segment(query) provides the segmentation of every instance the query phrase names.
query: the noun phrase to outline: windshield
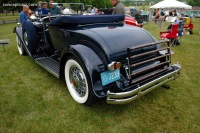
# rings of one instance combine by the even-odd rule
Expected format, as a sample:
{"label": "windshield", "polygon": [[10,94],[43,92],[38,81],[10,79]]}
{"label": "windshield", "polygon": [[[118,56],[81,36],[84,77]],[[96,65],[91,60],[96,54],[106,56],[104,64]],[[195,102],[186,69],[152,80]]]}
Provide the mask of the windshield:
{"label": "windshield", "polygon": [[85,10],[84,4],[82,3],[52,3],[55,5],[60,8],[60,14],[82,14]]}

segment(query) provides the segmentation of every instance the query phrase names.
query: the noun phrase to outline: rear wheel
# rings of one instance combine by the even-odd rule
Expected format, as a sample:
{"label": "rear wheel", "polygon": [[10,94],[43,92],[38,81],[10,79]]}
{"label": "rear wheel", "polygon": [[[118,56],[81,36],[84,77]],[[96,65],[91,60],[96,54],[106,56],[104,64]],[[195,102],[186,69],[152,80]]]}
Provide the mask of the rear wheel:
{"label": "rear wheel", "polygon": [[27,54],[20,40],[19,39],[18,35],[16,35],[16,38],[17,46],[19,54],[25,56],[23,55],[27,55]]}
{"label": "rear wheel", "polygon": [[91,90],[91,83],[89,79],[87,78],[89,77],[86,71],[85,66],[84,66],[80,63],[78,59],[72,56],[68,58],[65,65],[65,78],[68,89],[71,95],[75,101],[81,104],[83,104],[90,105],[94,103],[96,98]]}

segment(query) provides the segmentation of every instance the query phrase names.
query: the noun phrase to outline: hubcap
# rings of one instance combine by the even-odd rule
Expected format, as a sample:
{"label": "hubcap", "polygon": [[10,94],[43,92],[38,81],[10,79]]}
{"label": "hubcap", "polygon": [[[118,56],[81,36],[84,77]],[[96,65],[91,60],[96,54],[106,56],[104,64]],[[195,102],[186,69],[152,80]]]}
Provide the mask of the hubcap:
{"label": "hubcap", "polygon": [[73,87],[73,89],[75,89],[77,93],[80,97],[84,97],[86,93],[86,82],[84,77],[80,70],[80,69],[75,66],[72,66],[70,69],[69,73],[70,75],[69,74],[70,81]]}

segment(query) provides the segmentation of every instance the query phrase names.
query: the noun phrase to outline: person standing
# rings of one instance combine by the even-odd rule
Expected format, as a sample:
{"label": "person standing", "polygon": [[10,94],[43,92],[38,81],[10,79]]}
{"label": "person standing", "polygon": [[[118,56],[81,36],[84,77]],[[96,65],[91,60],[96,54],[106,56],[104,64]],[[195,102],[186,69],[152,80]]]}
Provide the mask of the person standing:
{"label": "person standing", "polygon": [[157,9],[156,12],[155,19],[159,19],[160,15],[161,17],[159,9]]}
{"label": "person standing", "polygon": [[156,18],[155,20],[156,14],[156,10],[155,8],[152,12],[152,16],[151,20],[155,23],[156,23]]}
{"label": "person standing", "polygon": [[47,2],[43,2],[42,7],[42,14],[48,14],[49,12],[48,6]]}
{"label": "person standing", "polygon": [[165,13],[162,8],[160,14],[161,16],[165,16]]}
{"label": "person standing", "polygon": [[51,0],[49,3],[50,7],[50,12],[52,15],[61,14],[61,12],[60,8],[55,5],[54,3],[55,2]]}
{"label": "person standing", "polygon": [[143,14],[143,10],[141,8],[139,11],[139,14]]}
{"label": "person standing", "polygon": [[125,10],[124,5],[119,1],[121,0],[110,0],[111,4],[115,7],[112,14],[114,15],[119,14],[125,15]]}
{"label": "person standing", "polygon": [[23,5],[23,9],[20,13],[20,22],[23,26],[23,24],[27,19],[28,21],[28,15],[27,15],[29,10],[29,6],[25,5]]}
{"label": "person standing", "polygon": [[37,15],[42,14],[42,1],[38,1],[36,10],[35,11],[36,16],[39,16]]}
{"label": "person standing", "polygon": [[48,14],[48,9],[47,2],[45,2],[39,1],[38,4],[38,6],[35,11],[36,16],[43,14]]}
{"label": "person standing", "polygon": [[91,11],[92,14],[95,14],[96,12],[96,8],[94,6],[93,9]]}
{"label": "person standing", "polygon": [[160,16],[158,20],[159,20],[159,28],[162,28],[163,24],[165,20],[165,11],[164,13],[163,9],[161,9]]}

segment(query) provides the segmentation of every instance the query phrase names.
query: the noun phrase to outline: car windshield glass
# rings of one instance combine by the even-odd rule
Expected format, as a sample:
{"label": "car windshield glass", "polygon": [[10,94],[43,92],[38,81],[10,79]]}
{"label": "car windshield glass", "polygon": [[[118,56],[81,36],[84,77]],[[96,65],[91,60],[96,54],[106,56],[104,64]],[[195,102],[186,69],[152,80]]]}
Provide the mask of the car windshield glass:
{"label": "car windshield glass", "polygon": [[60,8],[59,14],[58,12],[56,13],[52,12],[51,15],[52,15],[65,14],[63,15],[68,14],[82,14],[84,12],[85,8],[84,4],[82,3],[53,3],[56,7]]}

